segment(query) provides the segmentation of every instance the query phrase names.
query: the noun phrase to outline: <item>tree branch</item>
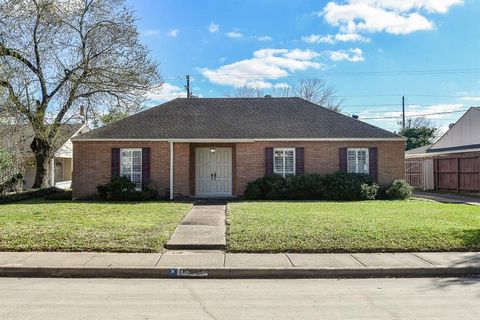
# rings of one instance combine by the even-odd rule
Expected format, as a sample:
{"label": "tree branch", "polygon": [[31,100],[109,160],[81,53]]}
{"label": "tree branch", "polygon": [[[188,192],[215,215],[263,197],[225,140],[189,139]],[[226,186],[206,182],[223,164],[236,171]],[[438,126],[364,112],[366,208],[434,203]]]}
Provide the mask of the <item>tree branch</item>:
{"label": "tree branch", "polygon": [[25,65],[33,72],[38,76],[38,70],[29,60],[24,57],[19,53],[13,49],[7,48],[1,43],[0,44],[0,56],[8,56],[12,57],[21,62]]}

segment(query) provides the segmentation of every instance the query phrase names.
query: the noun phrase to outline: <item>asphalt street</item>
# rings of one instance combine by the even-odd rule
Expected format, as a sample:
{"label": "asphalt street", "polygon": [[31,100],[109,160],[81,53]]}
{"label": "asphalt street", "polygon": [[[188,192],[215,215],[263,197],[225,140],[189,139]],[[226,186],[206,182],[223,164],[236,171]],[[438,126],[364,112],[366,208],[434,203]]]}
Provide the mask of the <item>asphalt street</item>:
{"label": "asphalt street", "polygon": [[480,319],[480,279],[427,278],[413,279],[325,279],[239,280],[163,279],[54,279],[32,278],[0,278],[0,319],[34,319],[38,320],[47,319],[206,319]]}

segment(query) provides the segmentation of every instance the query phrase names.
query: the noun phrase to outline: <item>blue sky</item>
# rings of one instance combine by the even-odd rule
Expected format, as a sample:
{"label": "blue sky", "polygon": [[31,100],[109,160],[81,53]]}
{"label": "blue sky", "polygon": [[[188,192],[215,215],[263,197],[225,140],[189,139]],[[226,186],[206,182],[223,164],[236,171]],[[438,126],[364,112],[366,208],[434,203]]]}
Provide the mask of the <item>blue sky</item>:
{"label": "blue sky", "polygon": [[152,92],[150,104],[154,104],[183,95],[184,76],[191,73],[193,93],[203,97],[221,97],[239,85],[266,89],[290,85],[303,76],[314,76],[325,79],[343,101],[343,113],[358,114],[362,118],[384,117],[388,119],[364,119],[369,122],[393,131],[398,129],[397,121],[401,107],[401,96],[406,95],[407,116],[445,112],[453,112],[427,116],[444,129],[462,115],[461,110],[480,103],[480,41],[479,34],[480,0],[348,0],[344,1],[270,0],[217,1],[213,0],[192,1],[172,0],[129,0],[139,18],[138,27],[142,40],[151,50],[153,57],[161,63],[161,72],[165,82],[163,89]]}

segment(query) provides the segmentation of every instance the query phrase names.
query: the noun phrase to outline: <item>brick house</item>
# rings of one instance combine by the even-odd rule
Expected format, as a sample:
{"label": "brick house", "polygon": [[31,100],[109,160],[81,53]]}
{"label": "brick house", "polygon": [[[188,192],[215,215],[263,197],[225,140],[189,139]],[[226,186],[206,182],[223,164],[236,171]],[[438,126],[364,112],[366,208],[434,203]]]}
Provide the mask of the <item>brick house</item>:
{"label": "brick house", "polygon": [[404,138],[398,135],[322,107],[299,98],[266,98],[179,98],[79,136],[73,139],[73,188],[74,198],[79,198],[96,193],[97,185],[106,183],[114,176],[127,176],[140,187],[149,183],[155,185],[160,192],[169,192],[171,198],[184,197],[230,197],[241,196],[249,182],[265,175],[276,174],[284,175],[325,174],[341,171],[368,173],[374,177],[382,187],[399,178],[404,178]]}

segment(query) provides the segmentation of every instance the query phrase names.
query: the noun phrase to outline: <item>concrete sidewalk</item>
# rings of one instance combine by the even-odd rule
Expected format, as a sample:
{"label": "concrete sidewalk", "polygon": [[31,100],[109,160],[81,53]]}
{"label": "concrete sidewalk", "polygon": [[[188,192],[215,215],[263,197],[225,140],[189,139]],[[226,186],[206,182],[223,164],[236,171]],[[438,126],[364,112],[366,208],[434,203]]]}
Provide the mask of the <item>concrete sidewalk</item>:
{"label": "concrete sidewalk", "polygon": [[467,204],[480,206],[480,198],[464,196],[465,195],[459,195],[439,193],[434,192],[422,191],[414,191],[413,194],[414,197],[432,200],[444,203],[463,204]]}
{"label": "concrete sidewalk", "polygon": [[82,252],[78,253],[30,252],[0,252],[0,276],[31,277],[86,277],[150,278],[187,277],[228,278],[303,278],[307,277],[326,278],[408,277],[462,276],[480,275],[480,252],[435,252],[396,253],[311,254],[284,253],[278,254],[259,254],[225,253],[221,251],[167,251],[163,253],[94,253]]}
{"label": "concrete sidewalk", "polygon": [[195,204],[191,210],[177,227],[170,239],[165,246],[167,249],[180,250],[213,250],[224,249],[226,245],[226,228],[225,224],[226,214],[226,204]]}

